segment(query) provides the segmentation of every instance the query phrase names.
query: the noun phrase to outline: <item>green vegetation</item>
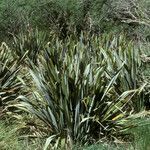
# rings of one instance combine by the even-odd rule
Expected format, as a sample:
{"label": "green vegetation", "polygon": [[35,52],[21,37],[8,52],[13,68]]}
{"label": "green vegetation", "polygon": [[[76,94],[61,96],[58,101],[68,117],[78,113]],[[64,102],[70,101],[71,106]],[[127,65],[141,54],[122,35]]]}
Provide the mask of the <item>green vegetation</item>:
{"label": "green vegetation", "polygon": [[1,150],[24,150],[25,148],[29,150],[38,149],[42,149],[43,145],[43,140],[40,138],[35,138],[34,140],[34,136],[32,136],[32,140],[28,137],[30,137],[29,135],[25,135],[24,132],[28,132],[27,134],[29,134],[29,132],[32,132],[33,128],[30,124],[30,126],[26,124],[25,123],[25,119],[20,122],[17,120],[18,121],[13,121],[14,118],[11,118],[10,115],[7,115],[7,119],[4,119],[0,121],[0,146]]}
{"label": "green vegetation", "polygon": [[6,0],[0,2],[0,32],[1,36],[0,59],[0,149],[4,150],[15,149],[13,150],[32,149],[46,150],[50,149],[71,150],[92,150],[106,149],[123,150],[127,149],[150,150],[149,137],[150,129],[149,125],[150,121],[149,80],[149,65],[150,59],[149,54],[150,38],[150,14],[149,9],[150,4],[148,0],[141,1],[137,0],[118,1],[110,0],[105,1],[101,0],[45,0],[41,1],[29,0]]}

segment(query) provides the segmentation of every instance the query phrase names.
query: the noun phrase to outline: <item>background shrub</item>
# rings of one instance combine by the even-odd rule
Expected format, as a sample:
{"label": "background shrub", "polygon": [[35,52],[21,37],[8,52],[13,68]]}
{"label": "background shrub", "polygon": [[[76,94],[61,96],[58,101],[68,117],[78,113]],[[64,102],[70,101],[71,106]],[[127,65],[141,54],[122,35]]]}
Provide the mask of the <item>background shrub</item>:
{"label": "background shrub", "polygon": [[75,31],[79,33],[83,30],[90,31],[97,33],[112,32],[118,32],[123,31],[128,33],[132,37],[141,37],[145,38],[145,37],[149,36],[149,24],[150,20],[149,18],[150,14],[149,9],[150,2],[147,0],[142,1],[136,0],[132,1],[130,0],[124,1],[116,0],[118,1],[110,0],[92,0],[94,1],[88,0],[52,0],[36,1],[26,0],[28,1],[23,0],[19,1],[20,0],[5,0],[7,1],[2,0],[0,4],[1,9],[0,12],[0,25],[1,33],[3,36],[10,34],[16,34],[20,31],[26,31],[29,27],[32,28],[38,27],[40,31],[41,30],[52,31],[58,34],[62,38],[66,37],[68,34],[72,34]]}

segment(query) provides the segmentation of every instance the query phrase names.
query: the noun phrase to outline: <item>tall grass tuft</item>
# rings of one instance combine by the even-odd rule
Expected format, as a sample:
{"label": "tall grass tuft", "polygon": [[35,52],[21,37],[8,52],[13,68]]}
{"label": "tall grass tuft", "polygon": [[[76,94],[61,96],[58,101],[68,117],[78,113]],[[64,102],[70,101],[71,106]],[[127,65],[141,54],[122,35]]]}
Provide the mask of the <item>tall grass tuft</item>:
{"label": "tall grass tuft", "polygon": [[[145,83],[141,84],[142,79],[139,75],[141,64],[139,50],[134,47],[132,42],[126,42],[124,36],[118,36],[120,37],[112,36],[106,37],[102,39],[96,36],[90,37],[90,35],[83,33],[79,40],[68,38],[65,43],[57,38],[55,38],[47,44],[43,51],[43,55],[40,55],[39,60],[39,67],[35,66],[31,59],[30,73],[37,89],[33,91],[33,100],[29,97],[20,96],[19,99],[24,100],[17,106],[35,115],[43,121],[49,128],[49,137],[46,142],[44,150],[49,146],[54,148],[65,147],[72,147],[74,143],[80,143],[84,144],[91,143],[103,138],[111,140],[120,135],[119,130],[124,127],[117,124],[117,121],[140,109],[143,104],[144,99],[143,94],[143,90],[147,84]],[[140,107],[136,106],[140,104]]]}

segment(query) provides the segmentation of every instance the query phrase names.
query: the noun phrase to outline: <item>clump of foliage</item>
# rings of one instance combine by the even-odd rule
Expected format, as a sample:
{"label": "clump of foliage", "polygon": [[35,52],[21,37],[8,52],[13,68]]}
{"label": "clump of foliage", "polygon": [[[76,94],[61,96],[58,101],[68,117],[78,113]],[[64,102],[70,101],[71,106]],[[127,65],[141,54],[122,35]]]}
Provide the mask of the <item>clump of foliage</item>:
{"label": "clump of foliage", "polygon": [[19,63],[20,63],[21,59],[18,61],[17,61],[12,57],[11,52],[7,45],[4,43],[3,42],[0,48],[0,106],[4,106],[13,101],[17,98],[21,89],[22,85],[18,77],[18,75],[20,68],[21,67]]}
{"label": "clump of foliage", "polygon": [[16,36],[14,34],[14,38],[13,42],[14,41],[12,46],[14,51],[14,54],[18,56],[19,59],[25,56],[25,58],[27,58],[31,60],[34,64],[38,64],[37,63],[39,52],[40,54],[45,45],[47,40],[46,37],[46,33],[42,32],[40,32],[36,29],[31,29],[33,28],[28,27],[28,31],[25,33],[20,33],[20,34]]}
{"label": "clump of foliage", "polygon": [[39,65],[38,67],[33,64],[30,67],[30,73],[37,88],[37,91],[34,87],[33,98],[21,96],[19,98],[23,100],[18,106],[18,107],[35,115],[44,122],[49,128],[49,137],[46,142],[45,149],[50,145],[58,148],[64,144],[63,146],[72,147],[72,143],[91,143],[100,139],[101,138],[112,139],[120,135],[119,131],[122,127],[117,124],[116,120],[123,118],[134,112],[139,111],[144,105],[144,96],[142,92],[146,84],[141,85],[142,78],[141,78],[139,73],[140,71],[141,63],[138,49],[134,47],[132,42],[126,43],[123,36],[115,37],[103,37],[102,39],[94,35],[89,41],[88,34],[81,34],[80,41],[71,39],[71,37],[64,43],[57,38],[48,43],[45,49],[39,59]]}

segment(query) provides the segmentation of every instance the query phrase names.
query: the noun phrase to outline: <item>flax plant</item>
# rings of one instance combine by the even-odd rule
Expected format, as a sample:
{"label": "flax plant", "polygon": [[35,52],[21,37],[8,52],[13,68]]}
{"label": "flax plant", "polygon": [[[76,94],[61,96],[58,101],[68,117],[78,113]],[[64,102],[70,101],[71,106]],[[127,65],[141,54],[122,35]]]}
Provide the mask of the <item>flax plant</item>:
{"label": "flax plant", "polygon": [[82,34],[78,41],[70,38],[64,43],[56,38],[47,44],[45,49],[40,57],[39,62],[40,62],[38,67],[31,62],[30,73],[37,88],[37,90],[33,92],[33,100],[31,101],[29,97],[22,96],[17,97],[23,101],[17,106],[35,115],[43,121],[49,128],[49,137],[46,142],[44,150],[48,148],[48,146],[55,149],[64,147],[71,148],[74,143],[81,143],[83,144],[95,142],[102,138],[112,139],[117,136],[117,130],[123,126],[118,125],[116,121],[117,120],[127,116],[131,113],[136,111],[136,110],[133,104],[135,100],[140,101],[141,94],[146,84],[140,85],[138,83],[138,72],[140,68],[139,52],[132,46],[132,42],[127,45],[123,40],[123,36],[118,37],[114,37],[107,42],[104,43],[100,37],[89,37],[88,35]]}

